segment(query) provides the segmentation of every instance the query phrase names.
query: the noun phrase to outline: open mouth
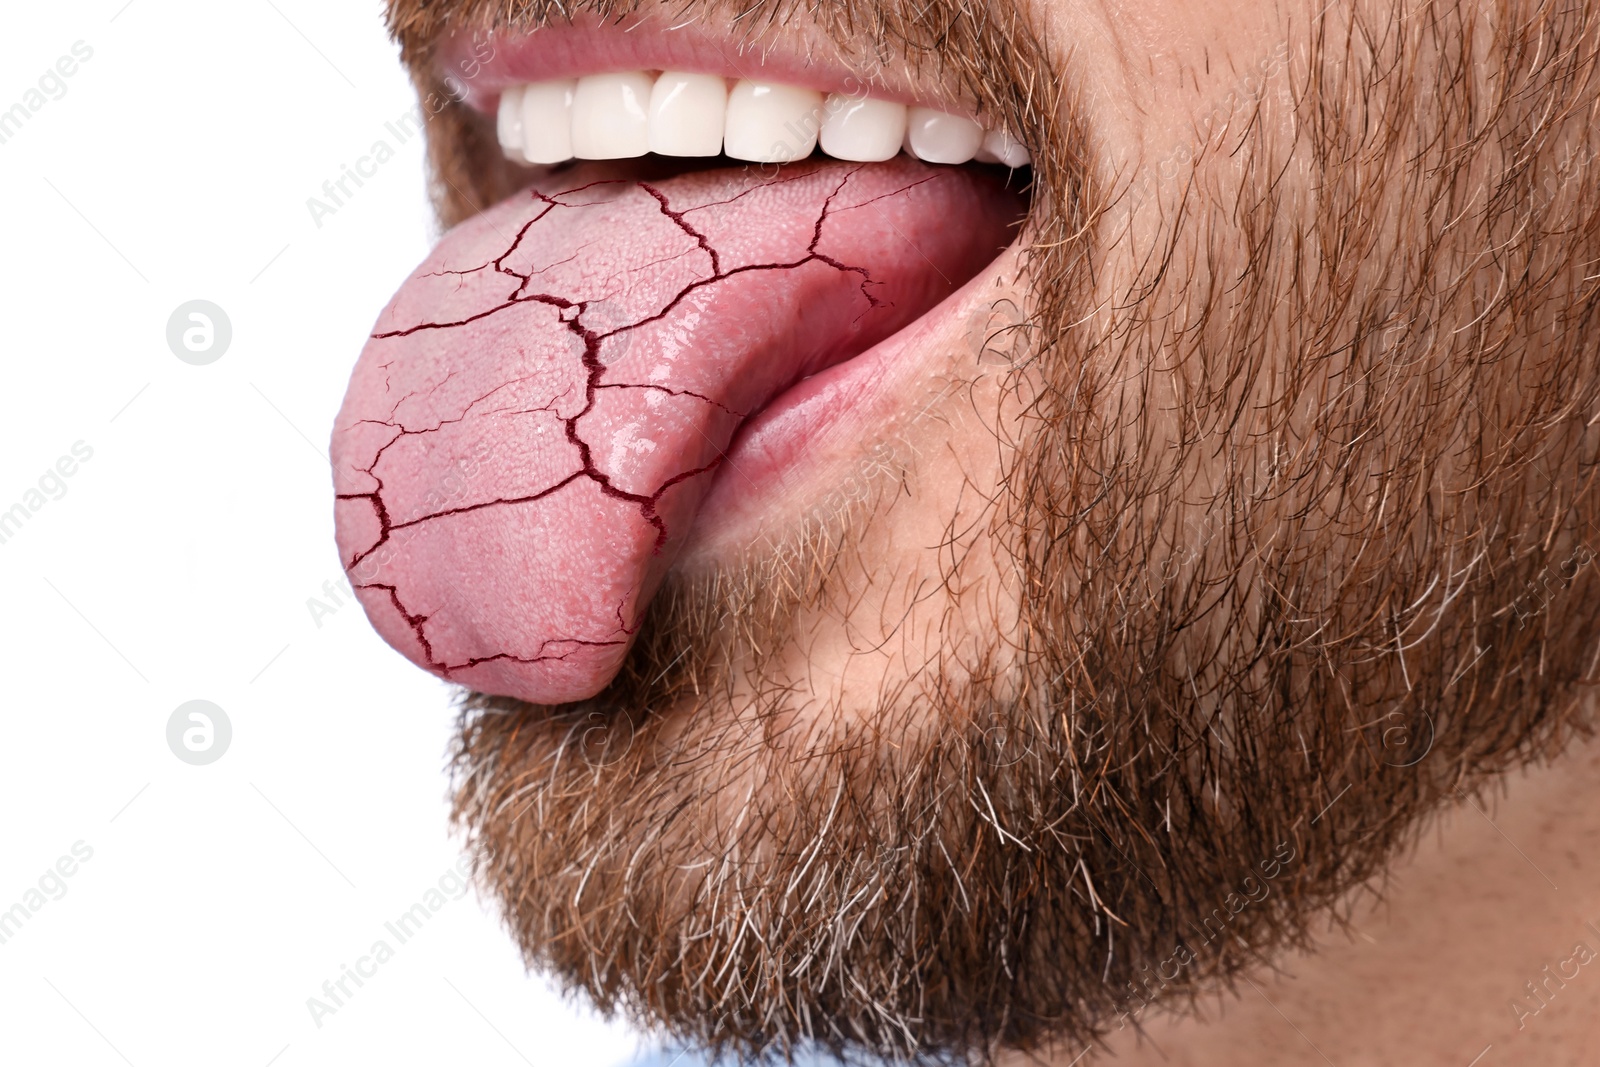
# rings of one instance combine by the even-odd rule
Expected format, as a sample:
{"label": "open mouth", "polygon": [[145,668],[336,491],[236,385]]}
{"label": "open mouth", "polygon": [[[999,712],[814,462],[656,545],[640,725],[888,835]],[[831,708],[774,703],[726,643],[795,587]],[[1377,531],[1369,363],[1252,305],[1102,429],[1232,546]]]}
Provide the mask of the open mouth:
{"label": "open mouth", "polygon": [[[615,676],[653,592],[688,544],[714,535],[782,527],[806,473],[874,437],[945,362],[963,299],[1013,243],[1026,210],[1027,151],[1005,130],[896,86],[780,55],[735,60],[707,36],[583,29],[499,39],[464,93],[514,164],[527,167],[527,189],[450,232],[383,311],[357,366],[332,439],[341,555],[374,626],[394,647],[434,674],[482,691],[549,705],[593,696]],[[461,41],[441,51],[446,63],[473,46]]]}

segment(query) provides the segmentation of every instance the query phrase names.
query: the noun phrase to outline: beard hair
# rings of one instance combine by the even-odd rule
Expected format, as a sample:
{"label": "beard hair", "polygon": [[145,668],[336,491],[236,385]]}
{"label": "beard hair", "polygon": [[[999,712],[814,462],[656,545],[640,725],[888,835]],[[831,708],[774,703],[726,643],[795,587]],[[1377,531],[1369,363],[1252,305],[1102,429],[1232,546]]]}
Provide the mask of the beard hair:
{"label": "beard hair", "polygon": [[1020,604],[1018,625],[899,684],[800,716],[775,657],[803,635],[797,623],[845,611],[844,577],[871,572],[857,535],[884,515],[881,497],[813,518],[779,550],[662,588],[618,681],[596,699],[553,709],[478,694],[465,698],[454,759],[455,819],[529,963],[586,991],[602,1008],[663,1026],[677,1039],[748,1057],[813,1041],[843,1055],[981,1061],[1003,1048],[1083,1047],[1157,1003],[1174,1009],[1288,947],[1308,947],[1314,924],[1340,917],[1441,807],[1588,732],[1600,607],[1592,544],[1600,381],[1594,264],[1600,261],[1600,185],[1583,172],[1596,157],[1596,20],[1585,6],[1509,1],[1486,13],[1451,5],[1328,13],[1296,37],[1286,101],[1258,87],[1217,129],[1202,127],[1193,183],[1066,179],[1060,150],[1041,161],[1028,356],[1010,374],[1023,417],[998,421],[1012,458],[985,527]]}

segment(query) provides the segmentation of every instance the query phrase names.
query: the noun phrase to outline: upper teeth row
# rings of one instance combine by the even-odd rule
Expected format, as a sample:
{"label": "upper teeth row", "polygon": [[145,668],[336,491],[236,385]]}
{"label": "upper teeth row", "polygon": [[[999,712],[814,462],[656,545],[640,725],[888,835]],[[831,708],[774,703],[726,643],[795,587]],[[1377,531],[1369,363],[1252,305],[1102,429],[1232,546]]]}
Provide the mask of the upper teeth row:
{"label": "upper teeth row", "polygon": [[649,152],[672,156],[727,156],[751,162],[780,163],[806,158],[817,146],[836,159],[867,162],[890,159],[903,148],[921,160],[956,165],[973,159],[1017,168],[1029,164],[1029,152],[1004,128],[987,129],[962,116],[860,95],[831,93],[741,78],[730,86],[724,77],[697,73],[628,71],[508,87],[502,92],[498,115],[498,138],[508,157],[517,162],[553,165],[573,158],[597,160],[638,157]]}

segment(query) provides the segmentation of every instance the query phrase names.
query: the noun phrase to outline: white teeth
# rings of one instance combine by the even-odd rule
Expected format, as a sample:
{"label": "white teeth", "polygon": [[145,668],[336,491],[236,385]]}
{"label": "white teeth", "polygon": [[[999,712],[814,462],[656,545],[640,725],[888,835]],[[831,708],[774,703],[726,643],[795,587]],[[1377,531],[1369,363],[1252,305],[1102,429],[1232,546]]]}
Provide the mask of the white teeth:
{"label": "white teeth", "polygon": [[515,158],[516,153],[522,146],[522,103],[524,92],[524,86],[509,86],[502,91],[497,118],[497,133],[500,144],[507,155]]}
{"label": "white teeth", "polygon": [[907,127],[907,109],[904,104],[867,97],[852,97],[841,94],[831,94],[824,105],[826,116],[820,131],[821,149],[829,155],[842,160],[869,162],[889,160],[900,151]]}
{"label": "white teeth", "polygon": [[724,137],[724,151],[732,158],[755,162],[787,162],[805,158],[816,146],[823,97],[818,91],[745,79],[736,84],[729,96]]}
{"label": "white teeth", "polygon": [[728,92],[725,79],[711,75],[664,71],[656,81],[650,98],[648,128],[649,150],[658,154],[673,156],[715,156],[722,150]]}
{"label": "white teeth", "polygon": [[922,107],[912,107],[908,113],[908,132],[911,150],[916,157],[928,162],[948,164],[964,163],[974,158],[983,141],[983,129],[975,122],[967,118]]}
{"label": "white teeth", "polygon": [[521,133],[523,155],[527,162],[534,164],[551,164],[563,162],[573,157],[573,125],[572,116],[576,85],[572,79],[537,83],[526,86],[522,101]]}
{"label": "white teeth", "polygon": [[577,80],[572,107],[571,141],[574,156],[584,159],[614,159],[641,156],[649,151],[648,128],[649,103],[652,89],[652,78],[645,72],[634,71],[584,76]]}
{"label": "white teeth", "polygon": [[1015,169],[1029,165],[1031,161],[1030,154],[1005,127],[986,131],[981,145],[975,156],[976,161],[987,163],[997,163]]}
{"label": "white teeth", "polygon": [[739,80],[730,91],[722,76],[683,72],[624,71],[504,87],[496,118],[497,137],[507,157],[518,163],[549,165],[575,158],[596,160],[630,158],[650,153],[680,157],[728,156],[749,162],[782,163],[806,158],[818,147],[833,158],[861,162],[885,161],[902,151],[929,163],[960,164],[971,160],[1017,168],[1030,165],[1030,152],[1005,128],[988,129],[961,115],[855,94],[823,94],[811,89],[748,79]]}

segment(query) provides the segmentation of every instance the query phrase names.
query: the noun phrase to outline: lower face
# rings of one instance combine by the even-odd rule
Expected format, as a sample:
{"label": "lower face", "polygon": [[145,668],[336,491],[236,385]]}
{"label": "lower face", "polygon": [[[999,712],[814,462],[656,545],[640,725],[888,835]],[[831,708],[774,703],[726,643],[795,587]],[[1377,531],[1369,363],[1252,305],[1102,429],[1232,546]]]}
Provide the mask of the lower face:
{"label": "lower face", "polygon": [[[419,664],[467,687],[456,755],[456,816],[530,963],[687,1040],[748,1051],[810,1041],[883,1053],[969,1053],[1087,1041],[1292,943],[1350,888],[1374,876],[1443,798],[1559,747],[1578,723],[1577,684],[1592,672],[1597,361],[1590,265],[1600,254],[1593,180],[1596,29],[1588,12],[1539,6],[1223,10],[1209,5],[1040,5],[1013,20],[966,10],[943,37],[894,8],[856,17],[887,32],[897,62],[875,67],[863,39],[823,48],[851,10],[808,7],[746,50],[717,13],[685,29],[647,9],[631,33],[542,27],[531,10],[497,23],[465,2],[450,17],[398,0],[390,11],[426,94],[449,74],[472,83],[429,127],[449,218],[507,198],[451,233],[380,317],[334,434],[341,549],[378,631]],[[729,152],[734,97],[768,87],[861,97],[1013,132],[1032,166],[929,162],[935,137],[887,159],[855,159],[881,128],[821,139],[837,159],[643,158],[530,166],[505,162],[503,97],[575,86],[635,59],[646,91],[656,69],[724,79]]]}

